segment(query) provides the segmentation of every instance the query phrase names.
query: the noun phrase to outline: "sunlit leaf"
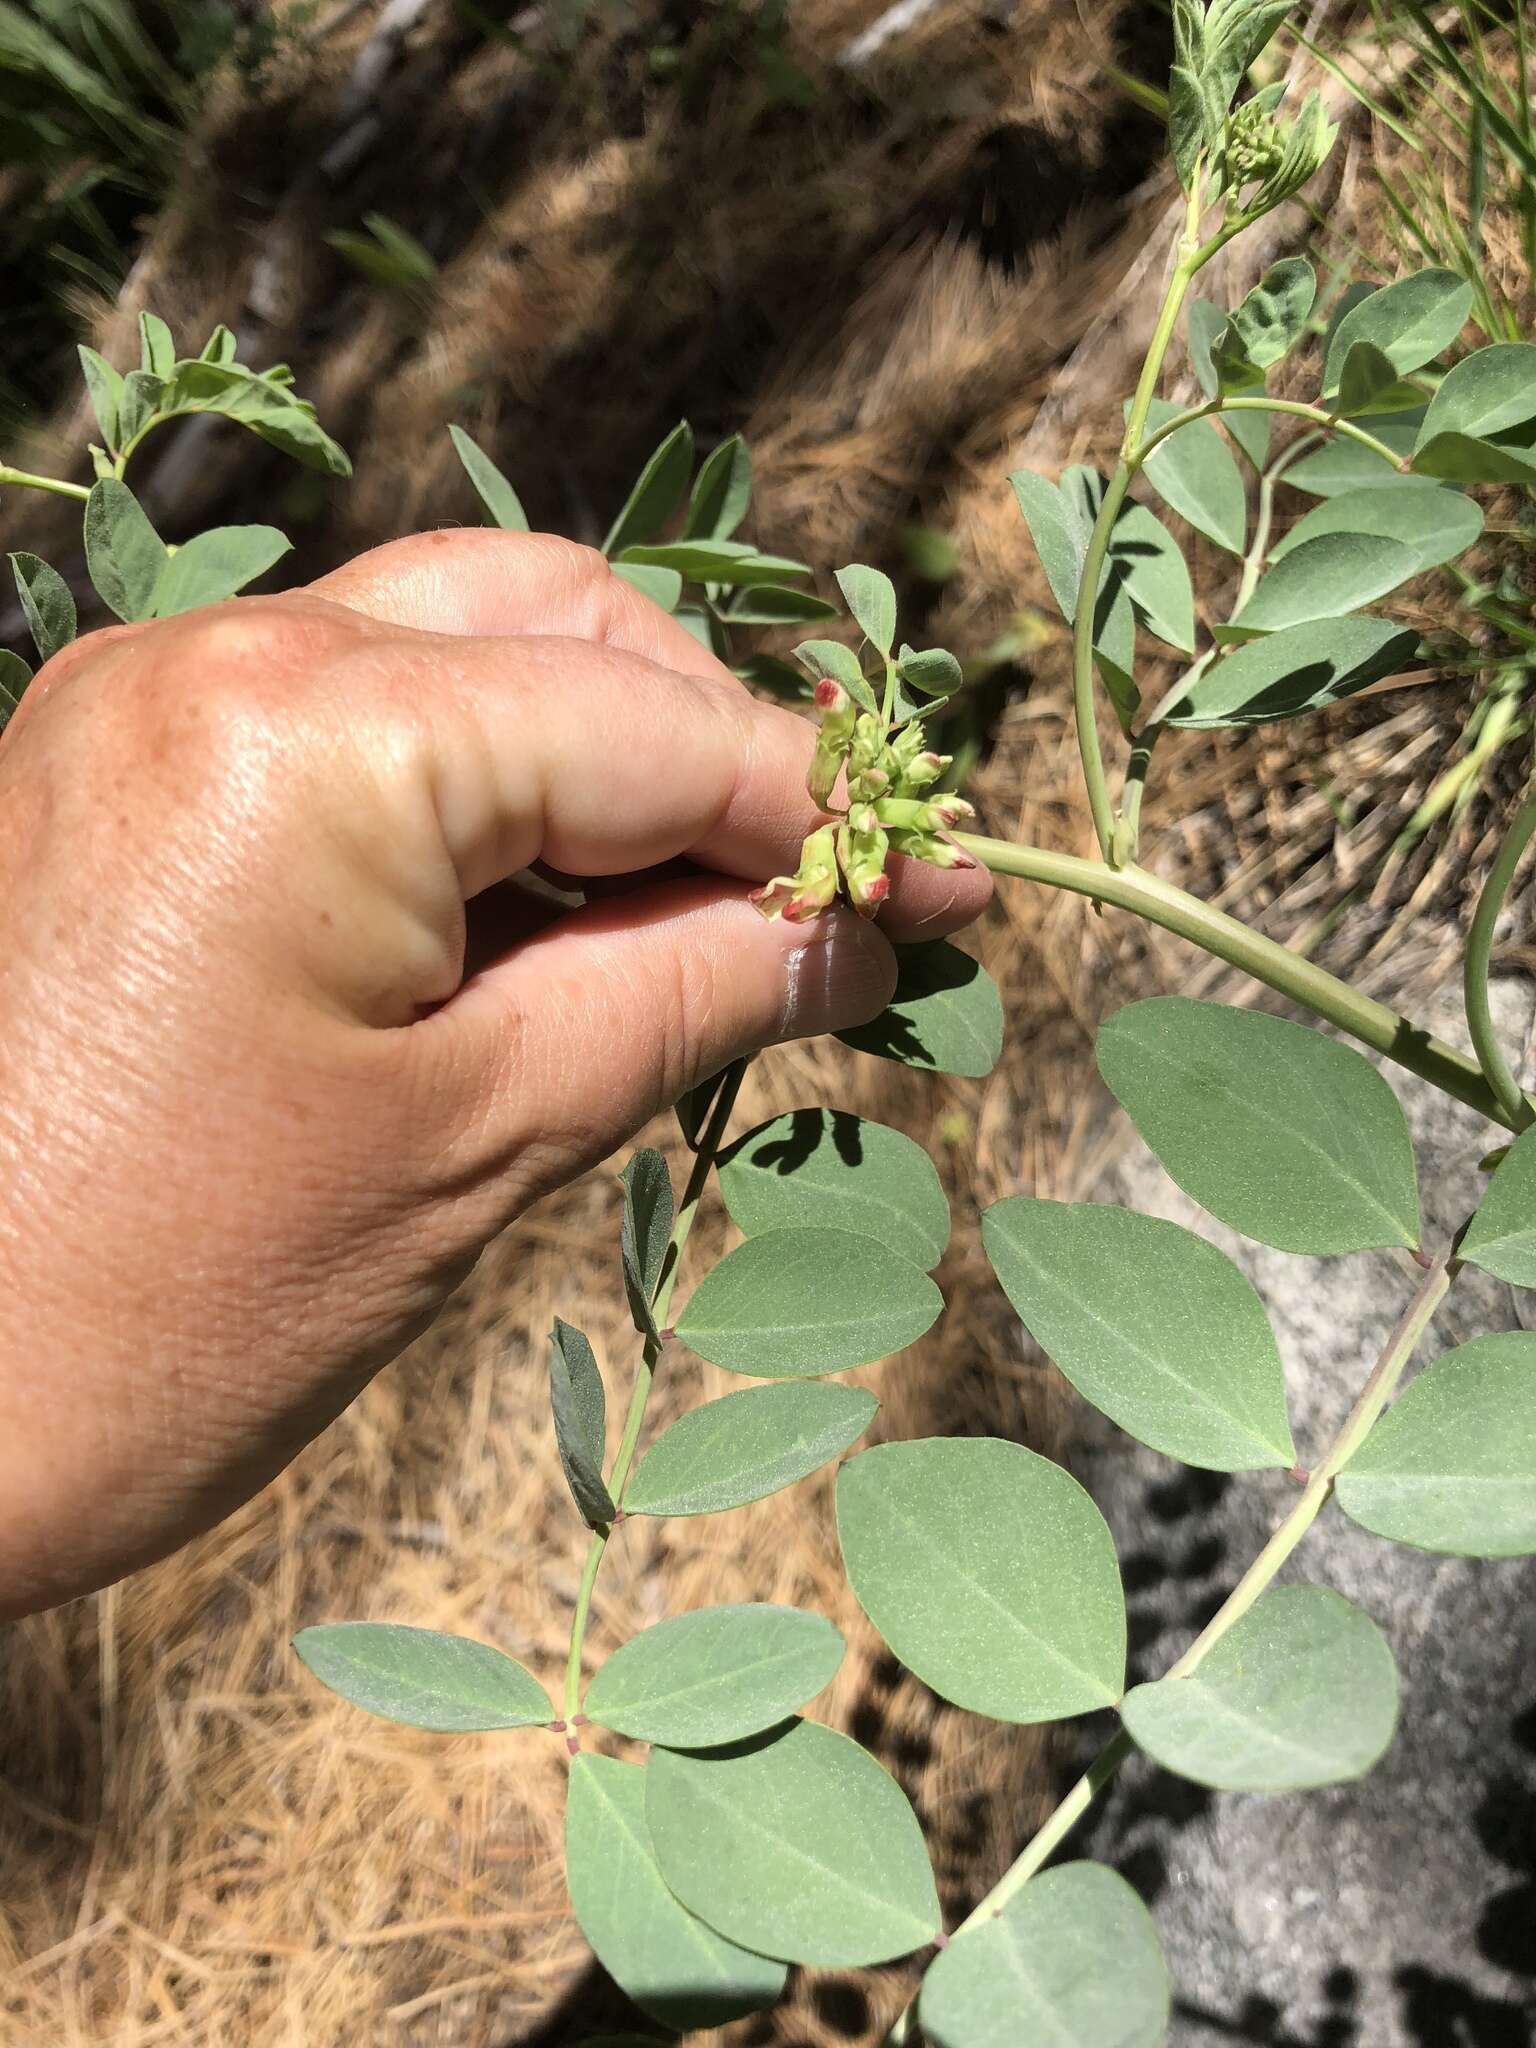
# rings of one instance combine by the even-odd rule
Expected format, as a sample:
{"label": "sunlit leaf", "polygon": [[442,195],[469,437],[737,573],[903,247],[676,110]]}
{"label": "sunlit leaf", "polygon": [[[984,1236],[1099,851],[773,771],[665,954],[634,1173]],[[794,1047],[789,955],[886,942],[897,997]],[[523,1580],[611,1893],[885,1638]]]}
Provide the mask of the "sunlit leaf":
{"label": "sunlit leaf", "polygon": [[996,985],[975,960],[943,941],[897,948],[898,985],[890,1006],[869,1024],[837,1033],[843,1042],[858,1050],[931,1071],[976,1077],[990,1073],[1002,1052],[1003,1008]]}
{"label": "sunlit leaf", "polygon": [[390,1721],[436,1732],[455,1733],[545,1725],[554,1717],[547,1694],[523,1667],[490,1646],[467,1638],[419,1628],[357,1621],[305,1628],[292,1639],[295,1652],[321,1682],[356,1706]]}
{"label": "sunlit leaf", "polygon": [[1536,1553],[1536,1336],[1522,1331],[1481,1335],[1438,1359],[1413,1381],[1376,1425],[1337,1481],[1336,1499],[1350,1518],[1380,1536],[1432,1552],[1477,1557],[1512,1557]]}
{"label": "sunlit leaf", "polygon": [[500,469],[462,428],[451,424],[448,430],[453,445],[473,487],[496,527],[504,531],[529,532],[529,522],[516,490]]}
{"label": "sunlit leaf", "polygon": [[[1325,446],[1286,466],[1283,482],[1311,494],[1325,499],[1346,491],[1383,486],[1422,487],[1422,480],[1407,475],[1391,461],[1353,440],[1333,435]],[[1395,458],[1405,459],[1411,454],[1423,417],[1420,411],[1360,422],[1374,439],[1393,451]]]}
{"label": "sunlit leaf", "polygon": [[95,349],[79,344],[78,354],[93,412],[106,447],[115,451],[119,445],[119,411],[123,394],[123,378]]}
{"label": "sunlit leaf", "polygon": [[[1243,479],[1230,448],[1210,420],[1195,420],[1168,438],[1146,461],[1143,472],[1171,509],[1217,545],[1239,556],[1244,551],[1247,525],[1247,499]],[[1182,409],[1168,401],[1154,400],[1148,419],[1149,436],[1179,416]]]}
{"label": "sunlit leaf", "polygon": [[9,556],[19,598],[40,660],[45,662],[76,638],[77,631],[77,612],[72,593],[62,577],[49,565],[34,554],[19,552]]}
{"label": "sunlit leaf", "polygon": [[1283,1365],[1263,1306],[1246,1278],[1224,1253],[1176,1224],[1115,1207],[1069,1204],[1019,1197],[997,1203],[983,1215],[983,1240],[997,1276],[1031,1334],[1083,1396],[1138,1439],[1187,1464],[1225,1472],[1291,1466],[1296,1460],[1287,1418]]}
{"label": "sunlit leaf", "polygon": [[1320,1255],[1418,1243],[1419,1221],[1415,1165],[1406,1119],[1390,1087],[1364,1056],[1310,1028],[1268,1014],[1177,997],[1159,997],[1132,1004],[1108,1020],[1097,1035],[1097,1059],[1105,1080],[1163,1166],[1190,1197],[1237,1231],[1284,1251]]}
{"label": "sunlit leaf", "polygon": [[1384,353],[1399,376],[1415,371],[1439,356],[1458,338],[1471,310],[1473,294],[1471,283],[1449,270],[1428,270],[1395,282],[1362,298],[1338,323],[1327,349],[1323,385],[1325,397],[1339,392],[1345,364],[1353,346],[1364,341]]}
{"label": "sunlit leaf", "polygon": [[1536,1126],[1518,1136],[1496,1172],[1460,1243],[1459,1256],[1503,1280],[1522,1287],[1536,1287]]}
{"label": "sunlit leaf", "polygon": [[625,560],[613,563],[613,573],[662,610],[670,613],[676,610],[683,592],[684,578],[673,568],[640,565]]}
{"label": "sunlit leaf", "polygon": [[1277,632],[1316,620],[1339,619],[1401,586],[1418,572],[1418,556],[1396,540],[1362,533],[1332,532],[1301,542],[1270,569],[1229,625],[1218,630],[1218,640],[1239,640]]}
{"label": "sunlit leaf", "polygon": [[733,435],[719,444],[701,466],[692,492],[683,534],[689,538],[729,539],[736,531],[749,508],[752,488],[751,458],[746,444],[740,435]]}
{"label": "sunlit leaf", "polygon": [[784,1990],[785,1967],[731,1943],[686,1909],[661,1875],[646,1815],[648,1769],[587,1753],[572,1760],[566,1819],[567,1882],[577,1923],[604,1967],[637,2006],[664,2024],[681,2029],[712,2027],[773,2004]]}
{"label": "sunlit leaf", "polygon": [[652,454],[609,531],[601,551],[610,558],[633,545],[653,540],[679,505],[688,487],[693,461],[693,435],[687,421],[679,423]]}
{"label": "sunlit leaf", "polygon": [[791,1607],[757,1603],[711,1607],[663,1620],[627,1641],[599,1668],[584,1697],[583,1710],[593,1722],[632,1738],[676,1748],[716,1747],[775,1728],[823,1689],[836,1673],[845,1649],[842,1636],[824,1617]]}
{"label": "sunlit leaf", "polygon": [[1506,342],[1483,348],[1454,366],[1442,381],[1425,414],[1417,438],[1421,449],[1442,434],[1458,434],[1477,440],[1495,439],[1536,418],[1536,343]]}
{"label": "sunlit leaf", "polygon": [[836,1457],[864,1433],[878,1409],[878,1401],[862,1389],[806,1379],[751,1388],[704,1404],[682,1416],[666,1430],[642,1461],[626,1490],[625,1505],[628,1514],[683,1516],[728,1510],[762,1498],[793,1484]]}
{"label": "sunlit leaf", "polygon": [[1075,1861],[1034,1876],[998,1913],[956,1937],[927,1969],[918,2011],[928,2048],[1022,2048],[1026,2042],[1054,2048],[1160,2048],[1169,2019],[1170,1985],[1157,1933],[1149,1912],[1124,1878],[1102,1865]]}
{"label": "sunlit leaf", "polygon": [[1164,525],[1149,508],[1132,503],[1118,517],[1111,537],[1110,562],[1122,571],[1125,590],[1138,616],[1149,631],[1180,651],[1194,653],[1195,623],[1193,592],[1186,557]]}
{"label": "sunlit leaf", "polygon": [[139,328],[141,340],[141,369],[164,380],[172,375],[176,359],[176,350],[171,331],[164,320],[150,312],[144,311],[139,314]]}
{"label": "sunlit leaf", "polygon": [[265,526],[245,526],[213,529],[197,534],[175,551],[165,566],[154,594],[154,610],[157,617],[173,616],[232,597],[264,573],[291,550],[292,543],[277,529]]}
{"label": "sunlit leaf", "polygon": [[814,1376],[872,1363],[917,1340],[942,1313],[943,1297],[922,1269],[876,1240],[842,1230],[818,1227],[775,1229],[749,1239],[718,1264],[695,1289],[675,1327],[677,1336],[695,1353],[728,1370],[763,1378]]}
{"label": "sunlit leaf", "polygon": [[851,564],[835,572],[835,578],[850,612],[866,637],[882,656],[890,657],[894,645],[897,614],[895,592],[889,578],[879,571],[864,564]]}
{"label": "sunlit leaf", "polygon": [[1076,506],[1057,484],[1025,469],[1009,477],[1059,611],[1068,625],[1074,622],[1089,536]]}
{"label": "sunlit leaf", "polygon": [[940,1924],[938,1900],[921,1828],[904,1793],[889,1774],[849,1737],[798,1719],[783,1729],[727,1748],[688,1753],[657,1749],[648,1767],[647,1817],[663,1877],[684,1904],[729,1937],[790,1961],[826,1967],[857,1967],[891,1959],[932,1942]]}
{"label": "sunlit leaf", "polygon": [[157,592],[170,556],[127,485],[109,477],[94,484],[83,515],[87,568],[96,591],[118,618],[130,622],[153,617]]}
{"label": "sunlit leaf", "polygon": [[838,1529],[849,1580],[858,1601],[898,1658],[943,1699],[995,1719],[1020,1723],[1049,1721],[1113,1705],[1122,1691],[1126,1643],[1124,1604],[1112,1538],[1096,1506],[1075,1479],[1049,1460],[1005,1440],[954,1438],[894,1443],[862,1452],[841,1468],[837,1485]]}
{"label": "sunlit leaf", "polygon": [[1414,659],[1419,636],[1391,622],[1371,617],[1305,622],[1264,636],[1237,649],[1196,677],[1165,713],[1163,722],[1176,727],[1205,728],[1274,722],[1328,706],[1402,670]]}
{"label": "sunlit leaf", "polygon": [[825,1225],[875,1238],[927,1271],[941,1259],[950,1235],[949,1207],[935,1168],[924,1150],[901,1133],[843,1112],[808,1107],[778,1117],[738,1140],[720,1160],[720,1193],[736,1225],[749,1237],[782,1227]]}
{"label": "sunlit leaf", "polygon": [[1338,532],[1369,534],[1392,540],[1412,551],[1418,573],[1456,558],[1477,541],[1483,529],[1484,515],[1475,499],[1425,483],[1419,489],[1404,489],[1398,484],[1352,490],[1326,499],[1308,511],[1271,551],[1270,562],[1278,562],[1309,540]]}
{"label": "sunlit leaf", "polygon": [[1271,1590],[1215,1644],[1191,1675],[1135,1687],[1121,1705],[1123,1721],[1139,1748],[1170,1770],[1214,1789],[1274,1793],[1344,1782],[1364,1775],[1385,1751],[1395,1730],[1398,1690],[1393,1656],[1378,1628],[1366,1614],[1336,1593],[1305,1585]]}

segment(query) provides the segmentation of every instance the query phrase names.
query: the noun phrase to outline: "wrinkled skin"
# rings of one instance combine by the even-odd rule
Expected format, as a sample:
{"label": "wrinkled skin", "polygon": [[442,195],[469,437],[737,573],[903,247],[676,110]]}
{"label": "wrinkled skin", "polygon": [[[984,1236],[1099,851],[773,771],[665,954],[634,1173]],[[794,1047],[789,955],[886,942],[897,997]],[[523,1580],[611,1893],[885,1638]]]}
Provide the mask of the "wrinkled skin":
{"label": "wrinkled skin", "polygon": [[[746,901],[751,887],[784,867],[818,817],[804,789],[815,733],[792,713],[756,703],[682,631],[583,550],[548,538],[455,532],[384,547],[302,592],[89,635],[45,667],[0,745],[0,1142],[9,1197],[0,1216],[0,1273],[7,1308],[0,1377],[0,1614],[17,1614],[92,1589],[173,1548],[256,1491],[424,1327],[491,1237],[538,1197],[600,1160],[684,1089],[749,1050],[870,1019],[893,989],[892,939],[938,936],[968,921],[986,899],[986,877],[901,865],[878,928],[839,908],[807,926],[765,922]],[[561,877],[596,878],[583,908],[566,909],[511,879],[534,866]]]}

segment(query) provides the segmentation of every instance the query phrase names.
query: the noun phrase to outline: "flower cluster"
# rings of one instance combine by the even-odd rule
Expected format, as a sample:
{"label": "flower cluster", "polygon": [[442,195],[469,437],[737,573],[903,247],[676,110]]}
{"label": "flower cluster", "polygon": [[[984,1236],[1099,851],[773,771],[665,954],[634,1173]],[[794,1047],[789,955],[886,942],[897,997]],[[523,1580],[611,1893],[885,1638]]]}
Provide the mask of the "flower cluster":
{"label": "flower cluster", "polygon": [[751,898],[767,917],[802,923],[828,910],[838,895],[840,882],[848,900],[861,915],[872,916],[891,891],[887,860],[892,851],[946,870],[975,865],[949,835],[955,826],[974,815],[972,805],[950,793],[927,796],[951,764],[951,758],[927,749],[922,724],[915,720],[890,733],[881,717],[860,710],[852,695],[833,678],[822,678],[815,692],[821,727],[806,786],[817,805],[828,810],[840,774],[846,770],[847,810],[806,837],[797,873],[773,879]]}

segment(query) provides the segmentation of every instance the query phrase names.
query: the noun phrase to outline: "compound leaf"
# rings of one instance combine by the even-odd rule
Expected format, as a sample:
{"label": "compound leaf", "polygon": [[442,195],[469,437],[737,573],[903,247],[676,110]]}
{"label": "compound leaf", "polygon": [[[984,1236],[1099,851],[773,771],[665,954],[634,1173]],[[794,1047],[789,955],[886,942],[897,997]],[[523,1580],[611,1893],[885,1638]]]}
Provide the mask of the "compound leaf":
{"label": "compound leaf", "polygon": [[1189,1465],[1226,1472],[1289,1467],[1295,1463],[1280,1355],[1262,1304],[1244,1275],[1222,1251],[1175,1224],[1115,1207],[1069,1204],[1019,1197],[997,1203],[983,1217],[983,1242],[1004,1290],[1030,1332],[1080,1394],[1139,1440]]}
{"label": "compound leaf", "polygon": [[771,1230],[751,1238],[721,1261],[697,1286],[676,1325],[676,1334],[698,1355],[726,1369],[755,1377],[809,1377],[872,1363],[917,1340],[942,1313],[943,1297],[922,1269],[874,1239],[822,1226]]}
{"label": "compound leaf", "polygon": [[891,1649],[925,1684],[956,1705],[1001,1721],[1031,1724],[1088,1712],[1116,1703],[1122,1691],[1126,1648],[1125,1612],[1112,1536],[1086,1491],[1060,1467],[1021,1446],[996,1439],[932,1439],[879,1446],[848,1461],[837,1478],[837,1519],[844,1560],[854,1595]]}
{"label": "compound leaf", "polygon": [[621,1254],[626,1295],[637,1331],[653,1340],[660,1341],[651,1307],[665,1262],[674,1218],[673,1193],[665,1158],[653,1148],[642,1148],[634,1154],[621,1175],[624,1199],[621,1233]]}
{"label": "compound leaf", "polygon": [[1169,2021],[1170,1989],[1167,1969],[1152,1917],[1125,1879],[1103,1865],[1076,1861],[1036,1875],[996,1914],[957,1936],[933,1962],[924,1979],[918,2011],[924,2039],[934,2048],[1019,2048],[1022,2042],[1050,2043],[1052,2048],[1160,2048]]}
{"label": "compound leaf", "polygon": [[1157,997],[1125,1007],[1100,1028],[1096,1056],[1104,1079],[1162,1165],[1191,1198],[1242,1234],[1286,1252],[1322,1255],[1419,1243],[1419,1212],[1413,1152],[1405,1117],[1390,1087],[1362,1055],[1310,1028],[1266,1014],[1178,997]]}
{"label": "compound leaf", "polygon": [[774,1118],[733,1144],[718,1166],[720,1193],[734,1222],[749,1237],[780,1227],[825,1225],[874,1238],[927,1271],[943,1256],[950,1234],[950,1211],[936,1169],[925,1151],[901,1133],[843,1112],[808,1107]]}
{"label": "compound leaf", "polygon": [[785,1967],[731,1943],[686,1909],[661,1875],[646,1816],[648,1768],[586,1753],[572,1762],[566,1820],[567,1880],[576,1921],[601,1963],[633,2002],[664,2025],[685,2030],[719,2025],[772,2004],[783,1993]]}
{"label": "compound leaf", "polygon": [[16,552],[9,557],[22,608],[41,662],[45,662],[75,639],[78,627],[76,607],[69,587],[55,569],[32,553]]}
{"label": "compound leaf", "polygon": [[96,591],[118,618],[128,622],[152,618],[159,584],[171,557],[132,493],[119,479],[105,478],[94,484],[84,513],[84,538],[88,571]]}
{"label": "compound leaf", "polygon": [[1506,1282],[1523,1287],[1536,1287],[1536,1126],[1518,1137],[1495,1172],[1482,1201],[1461,1240],[1459,1256]]}
{"label": "compound leaf", "polygon": [[1512,1331],[1478,1337],[1436,1360],[1410,1385],[1378,1423],[1338,1479],[1336,1494],[1344,1513],[1375,1534],[1428,1551],[1473,1557],[1512,1557],[1536,1553],[1536,1335]]}
{"label": "compound leaf", "polygon": [[648,1765],[647,1815],[662,1875],[681,1901],[724,1934],[788,1961],[823,1967],[859,1967],[891,1959],[932,1942],[940,1924],[938,1900],[920,1824],[896,1781],[854,1741],[823,1726],[797,1719],[785,1727],[728,1748],[689,1753],[658,1749]]}
{"label": "compound leaf", "polygon": [[693,437],[690,425],[684,420],[667,436],[649,458],[604,541],[602,552],[610,558],[630,546],[653,540],[679,505],[688,487],[693,465]]}
{"label": "compound leaf", "polygon": [[502,530],[527,533],[530,529],[526,514],[516,491],[502,471],[465,431],[457,425],[450,425],[448,430],[454,448],[469,479],[495,526]]}
{"label": "compound leaf", "polygon": [[1269,1592],[1218,1641],[1190,1676],[1133,1687],[1120,1708],[1126,1728],[1142,1750],[1170,1770],[1214,1789],[1274,1793],[1338,1783],[1364,1776],[1388,1747],[1395,1727],[1398,1689],[1392,1653],[1372,1619],[1338,1594],[1311,1586],[1288,1586]]}
{"label": "compound leaf", "polygon": [[606,1439],[606,1402],[603,1382],[591,1345],[582,1332],[556,1316],[549,1341],[551,1403],[560,1461],[577,1508],[591,1528],[609,1527],[617,1510],[603,1478],[602,1468]]}
{"label": "compound leaf", "polygon": [[213,529],[197,534],[171,554],[154,593],[155,616],[168,617],[231,598],[292,550],[290,541],[279,530],[267,526],[253,525]]}
{"label": "compound leaf", "polygon": [[321,1682],[356,1706],[392,1722],[437,1732],[457,1733],[547,1725],[554,1715],[546,1692],[523,1667],[490,1646],[471,1639],[419,1628],[359,1621],[304,1628],[292,1639],[295,1652]]}
{"label": "compound leaf", "polygon": [[838,1033],[840,1040],[856,1049],[925,1070],[974,1077],[990,1074],[1001,1054],[1004,1022],[1001,999],[995,984],[976,961],[945,941],[897,948],[898,983],[889,1007],[870,1023]]}
{"label": "compound leaf", "polygon": [[1269,633],[1237,649],[1195,678],[1163,716],[1168,725],[1198,729],[1275,722],[1328,706],[1402,670],[1416,654],[1418,635],[1388,621],[1369,616],[1329,620],[1312,620]]}
{"label": "compound leaf", "polygon": [[734,1393],[688,1412],[666,1430],[640,1464],[626,1491],[625,1506],[628,1514],[691,1515],[727,1510],[761,1499],[798,1481],[839,1455],[867,1429],[880,1404],[866,1391],[828,1381],[783,1381]]}
{"label": "compound leaf", "polygon": [[582,1709],[596,1723],[631,1738],[676,1748],[717,1747],[776,1727],[832,1681],[846,1648],[839,1632],[821,1616],[788,1606],[740,1604],[708,1608],[662,1621],[629,1640],[602,1665],[587,1690]]}

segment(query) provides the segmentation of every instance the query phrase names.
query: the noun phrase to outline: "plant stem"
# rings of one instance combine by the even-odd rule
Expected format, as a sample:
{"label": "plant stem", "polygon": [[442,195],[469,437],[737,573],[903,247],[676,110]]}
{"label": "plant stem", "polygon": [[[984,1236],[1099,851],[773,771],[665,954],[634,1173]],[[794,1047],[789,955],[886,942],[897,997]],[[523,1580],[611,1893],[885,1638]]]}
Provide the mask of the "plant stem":
{"label": "plant stem", "polygon": [[1476,1062],[1293,951],[1144,870],[1130,865],[1116,870],[1094,861],[979,835],[956,834],[956,843],[994,872],[1036,882],[1134,912],[1247,973],[1493,1121],[1516,1129],[1515,1116],[1507,1113]]}
{"label": "plant stem", "polygon": [[[728,1069],[699,1142],[681,1204],[677,1210],[651,1305],[657,1327],[665,1325],[683,1255],[707,1183],[744,1078],[747,1062],[741,1059]],[[612,1528],[593,1530],[578,1588],[568,1652],[563,1705],[564,1717],[569,1724],[579,1711],[582,1659],[595,1582],[612,1532]],[[621,1509],[634,1462],[660,1352],[659,1343],[646,1337],[621,1439],[608,1479],[609,1494]]]}
{"label": "plant stem", "polygon": [[1164,362],[1190,285],[1204,257],[1198,245],[1199,192],[1189,196],[1185,232],[1127,419],[1120,459],[1106,489],[1091,534],[1078,590],[1073,643],[1074,713],[1083,774],[1095,830],[1103,859],[1112,864],[1116,858],[1116,822],[1097,732],[1094,651],[1098,598],[1114,527],[1142,457],[1138,453]]}
{"label": "plant stem", "polygon": [[[1163,1683],[1186,1679],[1224,1636],[1253,1608],[1314,1524],[1331,1497],[1338,1474],[1358,1450],[1385,1407],[1456,1274],[1459,1262],[1447,1255],[1426,1270],[1345,1421],[1295,1505],[1279,1525],[1217,1613],[1166,1673]],[[1002,1911],[1059,1847],[1135,1749],[1123,1727],[1117,1731],[1031,1839],[1012,1866],[955,1931],[954,1939]],[[910,2009],[888,2035],[888,2047],[909,2037]]]}
{"label": "plant stem", "polygon": [[8,485],[38,490],[83,501],[91,495],[88,487],[64,480],[31,473],[0,464],[0,487]]}
{"label": "plant stem", "polygon": [[1163,442],[1191,423],[1226,413],[1244,411],[1277,413],[1304,419],[1323,429],[1335,432],[1371,450],[1398,471],[1406,470],[1407,464],[1397,452],[1354,423],[1324,409],[1301,402],[1267,397],[1238,398],[1219,397],[1174,417],[1151,436],[1140,451],[1135,466],[1139,469]]}
{"label": "plant stem", "polygon": [[1496,924],[1519,863],[1536,832],[1536,794],[1530,794],[1522,804],[1481,892],[1470,930],[1464,966],[1464,999],[1469,1031],[1483,1076],[1498,1102],[1502,1120],[1518,1132],[1530,1126],[1534,1116],[1499,1044],[1489,1004],[1489,967]]}

